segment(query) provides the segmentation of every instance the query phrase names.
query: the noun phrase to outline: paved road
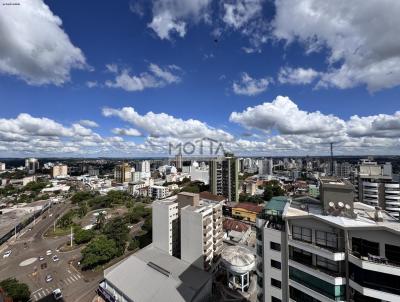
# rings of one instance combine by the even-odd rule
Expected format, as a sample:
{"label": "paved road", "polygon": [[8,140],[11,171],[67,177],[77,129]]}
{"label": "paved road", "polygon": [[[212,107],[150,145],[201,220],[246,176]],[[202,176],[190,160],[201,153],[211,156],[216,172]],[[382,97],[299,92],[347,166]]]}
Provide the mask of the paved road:
{"label": "paved road", "polygon": [[[70,263],[80,258],[80,250],[78,249],[68,252],[57,252],[56,249],[69,240],[68,236],[64,236],[56,238],[44,238],[43,236],[47,229],[52,226],[56,218],[71,208],[70,204],[60,204],[53,207],[50,212],[45,213],[46,218],[40,218],[29,232],[29,229],[14,242],[10,243],[7,249],[12,251],[11,257],[6,258],[2,258],[3,252],[0,256],[0,280],[13,277],[29,285],[32,295],[32,301],[52,301],[52,291],[57,288],[61,289],[64,297],[64,301],[70,302],[80,301],[84,302],[93,300],[94,295],[94,291],[97,287],[99,280],[101,276],[88,278],[74,268]],[[48,274],[52,275],[53,281],[47,283],[45,279]],[[59,256],[59,261],[54,262],[51,258],[55,255]],[[52,255],[46,257],[46,250],[52,250]],[[39,261],[39,256],[43,256],[45,260]],[[41,267],[46,262],[46,268]]]}

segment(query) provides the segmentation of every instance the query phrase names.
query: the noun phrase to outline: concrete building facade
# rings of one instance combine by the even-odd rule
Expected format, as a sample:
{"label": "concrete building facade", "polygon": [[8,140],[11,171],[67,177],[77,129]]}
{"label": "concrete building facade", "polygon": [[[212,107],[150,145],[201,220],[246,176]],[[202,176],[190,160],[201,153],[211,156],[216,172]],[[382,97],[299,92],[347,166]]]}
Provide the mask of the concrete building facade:
{"label": "concrete building facade", "polygon": [[209,170],[210,175],[209,179],[210,185],[210,190],[212,194],[225,196],[229,201],[239,201],[239,185],[238,174],[239,164],[238,159],[231,154],[226,154],[225,157],[214,159],[210,161],[210,165]]}

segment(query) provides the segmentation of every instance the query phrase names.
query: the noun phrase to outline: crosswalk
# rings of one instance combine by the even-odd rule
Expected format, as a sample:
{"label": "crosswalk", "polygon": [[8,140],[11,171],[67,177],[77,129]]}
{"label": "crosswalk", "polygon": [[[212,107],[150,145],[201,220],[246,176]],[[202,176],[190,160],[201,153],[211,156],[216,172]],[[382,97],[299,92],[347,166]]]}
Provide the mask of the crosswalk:
{"label": "crosswalk", "polygon": [[46,288],[41,288],[33,292],[31,296],[31,300],[34,301],[38,301],[49,295],[57,288],[63,289],[71,285],[81,279],[82,279],[82,276],[78,273],[71,272],[70,270],[67,270],[68,273],[63,280],[55,280],[55,279],[48,284],[52,286],[50,286]]}

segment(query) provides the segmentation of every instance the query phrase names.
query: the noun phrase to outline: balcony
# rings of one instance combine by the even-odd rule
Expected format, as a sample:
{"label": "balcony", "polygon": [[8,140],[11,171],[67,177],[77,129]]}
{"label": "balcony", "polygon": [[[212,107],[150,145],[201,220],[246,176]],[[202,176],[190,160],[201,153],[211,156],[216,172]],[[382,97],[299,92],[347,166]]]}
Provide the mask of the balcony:
{"label": "balcony", "polygon": [[307,265],[298,260],[291,259],[290,258],[289,263],[290,266],[307,273],[316,277],[324,281],[334,285],[342,285],[346,283],[346,281],[345,277],[341,273],[328,270],[321,267],[311,265]]}
{"label": "balcony", "polygon": [[383,301],[396,302],[400,301],[400,296],[395,294],[388,293],[378,289],[374,289],[367,287],[363,286],[352,280],[349,280],[349,283],[350,287],[354,289],[358,292],[364,296],[377,299],[379,301]]}
{"label": "balcony", "polygon": [[210,240],[212,237],[212,236],[209,232],[208,235],[207,233],[203,239],[203,243],[205,244],[210,241]]}
{"label": "balcony", "polygon": [[341,261],[345,260],[345,253],[341,251],[333,249],[329,249],[328,247],[322,247],[313,243],[303,241],[295,239],[292,238],[294,237],[289,236],[288,242],[290,246],[292,246],[303,250],[320,256],[334,261]]}
{"label": "balcony", "polygon": [[348,259],[350,263],[352,263],[357,266],[364,269],[371,271],[379,272],[393,275],[400,276],[400,263],[390,262],[387,258],[370,255],[370,257],[366,256],[362,256],[356,252],[351,252]]}
{"label": "balcony", "polygon": [[212,227],[210,226],[209,226],[203,229],[203,235],[205,236],[212,231]]}
{"label": "balcony", "polygon": [[209,243],[205,244],[203,248],[204,252],[208,250],[212,245],[212,243],[211,242],[207,242]]}
{"label": "balcony", "polygon": [[289,284],[294,287],[311,296],[321,301],[345,301],[345,285],[335,285],[325,281],[319,278],[314,274],[310,274],[306,272],[291,266],[289,266]]}

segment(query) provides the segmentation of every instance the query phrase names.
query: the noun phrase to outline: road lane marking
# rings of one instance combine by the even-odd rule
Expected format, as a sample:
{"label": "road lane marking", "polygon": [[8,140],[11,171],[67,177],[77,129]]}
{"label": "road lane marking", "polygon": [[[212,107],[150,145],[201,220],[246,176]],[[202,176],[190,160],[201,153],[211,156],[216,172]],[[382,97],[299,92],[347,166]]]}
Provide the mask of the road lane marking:
{"label": "road lane marking", "polygon": [[42,293],[44,297],[46,296],[46,292],[43,290],[42,289]]}
{"label": "road lane marking", "polygon": [[43,289],[44,288],[40,288],[38,289],[31,294],[34,294]]}
{"label": "road lane marking", "polygon": [[48,295],[50,292],[50,291],[47,287],[45,290]]}
{"label": "road lane marking", "polygon": [[81,276],[82,275],[78,274],[76,275],[78,279],[81,279]]}
{"label": "road lane marking", "polygon": [[41,296],[40,292],[37,292],[37,294],[39,297],[40,299],[41,297]]}
{"label": "road lane marking", "polygon": [[79,280],[73,275],[70,277],[75,281]]}

